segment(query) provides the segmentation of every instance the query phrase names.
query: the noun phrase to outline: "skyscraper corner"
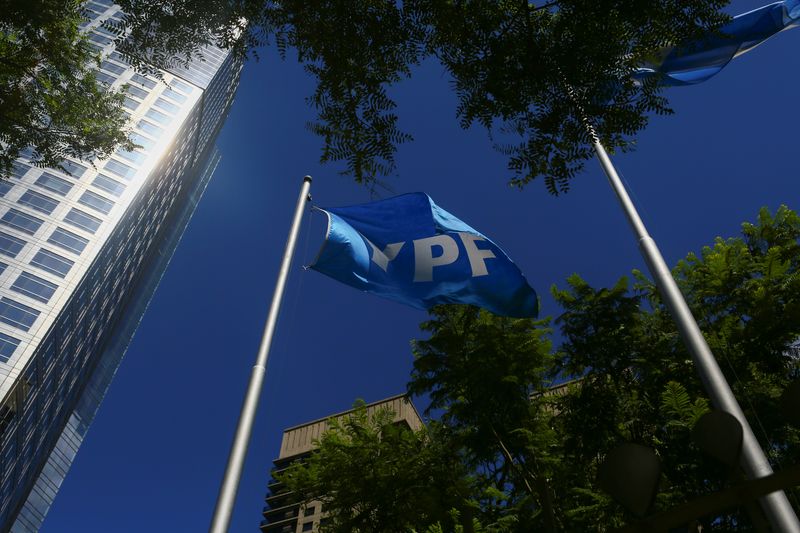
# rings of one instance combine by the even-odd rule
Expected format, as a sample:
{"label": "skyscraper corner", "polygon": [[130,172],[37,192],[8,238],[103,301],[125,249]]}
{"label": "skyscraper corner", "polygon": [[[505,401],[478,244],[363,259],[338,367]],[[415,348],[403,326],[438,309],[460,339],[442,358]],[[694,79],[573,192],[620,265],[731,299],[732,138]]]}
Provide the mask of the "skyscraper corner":
{"label": "skyscraper corner", "polygon": [[204,60],[162,71],[160,78],[137,73],[114,48],[114,36],[101,25],[122,18],[120,8],[107,0],[92,0],[84,4],[88,19],[83,25],[93,46],[103,57],[96,79],[112,88],[126,86],[125,107],[133,129],[132,139],[141,147],[131,151],[120,149],[110,158],[90,165],[69,159],[62,164],[69,170],[36,168],[27,153],[15,162],[11,179],[0,182],[0,474],[0,531],[37,532],[80,446],[152,296],[220,158],[214,143],[233,102],[242,67],[241,58],[212,46],[203,50]]}

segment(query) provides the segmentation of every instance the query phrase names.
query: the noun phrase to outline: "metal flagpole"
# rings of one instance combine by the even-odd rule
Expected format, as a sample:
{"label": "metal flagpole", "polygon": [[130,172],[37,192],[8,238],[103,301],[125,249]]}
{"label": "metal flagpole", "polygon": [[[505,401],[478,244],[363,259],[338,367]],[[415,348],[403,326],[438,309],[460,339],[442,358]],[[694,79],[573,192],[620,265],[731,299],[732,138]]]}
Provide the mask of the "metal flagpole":
{"label": "metal flagpole", "polygon": [[[729,385],[726,380],[684,298],[654,241],[648,233],[609,157],[593,129],[589,127],[597,157],[617,197],[636,236],[640,250],[669,311],[673,317],[682,340],[691,354],[705,389],[716,409],[730,413],[738,419],[743,429],[741,466],[749,478],[759,478],[771,475],[773,471]],[[778,491],[762,497],[759,501],[775,532],[800,533],[800,523],[784,492]]]}
{"label": "metal flagpole", "polygon": [[209,533],[227,533],[251,434],[264,378],[267,360],[296,243],[305,203],[308,199],[312,178],[305,175],[302,185],[286,246],[261,342],[244,401],[222,484],[219,493],[215,510]]}

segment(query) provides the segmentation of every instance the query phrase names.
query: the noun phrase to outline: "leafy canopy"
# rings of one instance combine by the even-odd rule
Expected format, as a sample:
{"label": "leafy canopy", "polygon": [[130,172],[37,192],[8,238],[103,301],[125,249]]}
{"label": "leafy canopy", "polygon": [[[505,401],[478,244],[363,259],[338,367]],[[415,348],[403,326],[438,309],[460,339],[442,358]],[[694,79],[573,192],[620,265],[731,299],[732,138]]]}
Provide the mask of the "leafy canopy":
{"label": "leafy canopy", "polygon": [[343,418],[332,419],[328,429],[318,441],[318,450],[303,463],[296,463],[277,478],[303,501],[320,500],[327,519],[320,531],[375,532],[407,532],[413,529],[425,529],[429,524],[444,523],[451,525],[454,518],[451,511],[458,508],[469,511],[465,505],[473,488],[459,459],[435,435],[435,427],[414,431],[403,424],[394,424],[394,413],[385,408],[369,414],[363,403],[358,402],[353,413]]}
{"label": "leafy canopy", "polygon": [[[670,44],[694,39],[728,20],[721,10],[728,0],[562,0],[536,4],[523,0],[404,0],[288,0],[280,2],[265,0],[119,0],[126,15],[121,22],[104,21],[105,29],[117,35],[117,50],[139,70],[158,74],[160,69],[201,59],[208,44],[232,49],[237,55],[257,57],[263,46],[273,44],[284,57],[291,50],[318,84],[308,99],[318,118],[307,126],[324,140],[321,162],[344,162],[344,173],[371,187],[396,170],[395,155],[399,145],[413,139],[402,127],[391,86],[413,75],[415,65],[429,59],[437,61],[448,75],[458,101],[455,112],[461,127],[484,126],[495,148],[508,156],[508,181],[520,187],[539,177],[553,195],[569,190],[570,181],[593,154],[586,121],[592,124],[608,149],[629,149],[651,115],[671,112],[655,80],[636,86],[628,74]],[[13,160],[26,145],[34,148],[42,165],[52,165],[68,154],[78,158],[103,157],[126,140],[120,96],[97,87],[91,69],[98,62],[80,28],[80,0],[6,0],[0,15],[0,169],[7,173]]]}
{"label": "leafy canopy", "polygon": [[[654,448],[663,464],[663,476],[656,506],[662,510],[723,487],[735,475],[699,452],[690,437],[695,421],[710,408],[690,358],[653,283],[636,271],[632,288],[624,278],[610,289],[594,289],[577,275],[569,279],[565,289],[552,289],[556,299],[566,311],[556,320],[565,339],[559,352],[557,371],[583,377],[580,386],[560,400],[558,421],[570,460],[587,467],[587,472],[567,472],[568,485],[581,488],[580,496],[569,503],[581,512],[574,517],[588,522],[599,509],[613,521],[623,520],[621,510],[607,504],[590,480],[603,453],[621,442],[636,442]],[[777,469],[797,463],[800,458],[800,429],[789,424],[779,401],[784,390],[800,376],[800,362],[793,347],[800,336],[799,294],[800,270],[800,217],[783,205],[773,214],[762,208],[756,224],[743,223],[741,238],[719,239],[698,254],[690,253],[672,271],[762,446]],[[729,530],[749,530],[749,518],[742,508],[730,515],[704,518],[703,524]],[[797,490],[792,495],[797,506]]]}
{"label": "leafy canopy", "polygon": [[[625,277],[610,288],[594,288],[576,274],[552,293],[564,311],[552,323],[561,330],[561,346],[552,348],[550,322],[499,317],[470,306],[440,306],[432,310],[430,319],[421,325],[426,337],[412,343],[415,360],[408,391],[429,399],[428,414],[439,419],[419,434],[386,429],[389,418],[368,420],[363,413],[321,438],[319,451],[290,483],[299,494],[322,499],[336,517],[387,517],[400,529],[384,528],[382,520],[357,523],[335,519],[328,531],[598,531],[608,531],[637,519],[603,492],[596,481],[598,468],[608,452],[626,441],[654,448],[663,466],[654,513],[727,487],[741,474],[703,455],[690,438],[695,422],[711,408],[688,355],[651,281],[635,271],[633,282]],[[782,205],[773,215],[763,208],[756,223],[743,224],[741,237],[722,239],[679,262],[673,272],[758,437],[777,470],[800,461],[800,428],[789,424],[780,402],[784,390],[800,377],[800,360],[794,347],[800,334],[800,216]],[[702,517],[703,528],[731,531],[754,530],[746,508],[733,508],[718,516]],[[550,384],[566,375],[575,379],[551,391]],[[791,502],[800,497],[796,488],[789,492]]]}
{"label": "leafy canopy", "polygon": [[135,146],[127,138],[126,124],[127,118],[122,109],[122,95],[97,83],[93,69],[99,68],[99,56],[91,49],[86,35],[80,32],[82,2],[77,0],[5,0],[0,7],[0,176],[7,176],[20,152],[31,146],[34,163],[40,166],[57,167],[66,156],[84,159],[108,157],[120,144],[131,149]]}
{"label": "leafy canopy", "polygon": [[671,112],[655,80],[640,86],[633,83],[628,74],[669,44],[688,41],[723,24],[728,18],[720,12],[728,0],[562,0],[535,4],[525,0],[404,0],[289,0],[278,2],[263,0],[163,0],[120,0],[120,5],[130,14],[118,30],[130,36],[119,39],[123,54],[139,66],[149,61],[158,66],[202,56],[203,45],[233,46],[237,53],[257,55],[262,46],[272,43],[283,56],[291,49],[318,85],[307,101],[318,111],[318,119],[308,127],[325,140],[321,161],[344,161],[345,173],[370,186],[396,170],[396,148],[413,137],[400,128],[398,112],[390,90],[395,83],[412,76],[414,66],[427,59],[437,60],[448,75],[459,102],[455,113],[463,129],[477,124],[486,128],[495,147],[508,156],[509,182],[521,187],[539,176],[553,195],[564,191],[592,153],[585,120],[593,124],[608,149],[628,149],[653,113]]}

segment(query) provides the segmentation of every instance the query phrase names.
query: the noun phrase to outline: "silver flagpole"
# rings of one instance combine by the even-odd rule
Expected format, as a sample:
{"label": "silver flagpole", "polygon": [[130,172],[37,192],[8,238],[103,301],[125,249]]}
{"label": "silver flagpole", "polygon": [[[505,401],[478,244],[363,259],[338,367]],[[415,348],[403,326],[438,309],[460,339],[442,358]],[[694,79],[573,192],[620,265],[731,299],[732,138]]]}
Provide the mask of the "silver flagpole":
{"label": "silver flagpole", "polygon": [[[609,157],[593,129],[589,127],[597,157],[618,199],[635,234],[641,252],[669,311],[673,317],[682,340],[691,354],[705,389],[716,409],[730,413],[738,419],[743,429],[743,438],[741,466],[749,478],[765,477],[773,473],[771,467],[707,343],[672,275],[654,241],[648,233]],[[758,499],[774,532],[800,533],[800,523],[784,492],[777,491]]]}
{"label": "silver flagpole", "polygon": [[269,352],[294,251],[305,205],[309,195],[312,178],[305,175],[302,185],[286,246],[261,342],[244,401],[222,484],[220,488],[215,511],[209,531],[213,533],[227,533],[233,509],[260,396]]}

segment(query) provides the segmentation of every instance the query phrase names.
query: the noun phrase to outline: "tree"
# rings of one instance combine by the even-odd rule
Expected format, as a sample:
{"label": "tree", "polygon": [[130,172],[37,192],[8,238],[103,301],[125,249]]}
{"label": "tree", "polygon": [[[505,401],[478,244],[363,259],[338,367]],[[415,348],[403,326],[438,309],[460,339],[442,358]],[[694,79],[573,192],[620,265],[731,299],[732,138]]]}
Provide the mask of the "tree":
{"label": "tree", "polygon": [[99,67],[99,57],[92,49],[85,34],[78,31],[83,18],[81,14],[82,1],[42,0],[5,0],[0,8],[0,177],[9,176],[13,162],[22,151],[30,147],[35,165],[57,167],[66,156],[84,159],[108,157],[120,144],[131,150],[134,146],[127,138],[126,124],[127,118],[122,108],[122,95],[98,84],[92,69]]}
{"label": "tree", "polygon": [[[551,347],[549,322],[498,317],[470,306],[442,306],[432,309],[431,319],[421,325],[428,338],[413,342],[415,361],[408,391],[430,398],[428,413],[439,415],[432,432],[414,443],[414,452],[392,436],[380,440],[381,421],[367,433],[374,448],[354,444],[365,431],[354,427],[345,436],[322,437],[320,459],[311,458],[310,474],[294,487],[314,487],[314,495],[328,494],[328,504],[346,511],[363,505],[416,506],[414,491],[388,493],[361,479],[387,475],[392,464],[401,464],[416,473],[412,464],[432,473],[427,483],[416,484],[421,478],[395,471],[400,487],[435,486],[438,494],[452,494],[455,499],[432,498],[448,502],[418,522],[404,524],[418,531],[453,531],[471,521],[449,522],[440,514],[450,506],[497,531],[608,531],[638,518],[611,499],[598,485],[597,472],[606,455],[619,444],[631,442],[654,448],[662,464],[662,475],[653,513],[726,487],[741,474],[704,456],[690,438],[694,423],[710,408],[689,357],[653,284],[637,271],[632,282],[624,277],[611,288],[593,288],[576,274],[568,279],[566,288],[551,290],[565,312],[555,319],[563,341],[557,350]],[[789,425],[779,403],[784,390],[800,377],[800,361],[792,347],[800,335],[800,216],[783,206],[773,215],[763,208],[756,224],[744,223],[741,237],[721,240],[678,263],[673,272],[765,450],[778,469],[800,461],[800,428]],[[700,520],[709,529],[748,531],[753,529],[748,509],[742,508]],[[554,393],[548,385],[567,376],[577,378]],[[797,506],[798,488],[790,490],[790,498]],[[418,452],[430,444],[436,453]],[[436,471],[439,462],[449,465]],[[346,498],[337,503],[340,491]]]}
{"label": "tree", "polygon": [[[601,456],[616,444],[629,440],[655,448],[662,462],[664,477],[657,505],[662,509],[720,488],[732,474],[702,455],[691,442],[690,432],[695,420],[709,408],[690,358],[654,285],[637,271],[632,291],[624,279],[611,289],[594,289],[575,275],[569,280],[567,289],[552,291],[566,312],[557,320],[565,340],[559,358],[559,371],[584,377],[579,388],[559,401],[560,416],[556,417],[570,460],[585,465],[587,471],[567,473],[568,485],[582,489],[568,505],[592,514],[579,518],[592,522],[598,510],[622,517],[590,482]],[[800,458],[800,430],[789,425],[780,407],[781,393],[800,376],[800,363],[789,347],[800,337],[800,318],[798,293],[800,218],[783,205],[774,216],[762,208],[757,224],[743,224],[742,237],[717,241],[697,255],[691,253],[672,270],[714,353],[767,454],[776,466],[796,464]],[[716,528],[745,529],[749,519],[742,513],[718,518]]]}
{"label": "tree", "polygon": [[447,447],[447,442],[437,437],[436,425],[417,431],[393,423],[394,413],[385,408],[369,415],[362,402],[357,402],[353,413],[342,419],[331,419],[329,428],[318,441],[318,449],[304,462],[297,462],[277,478],[303,501],[320,500],[327,519],[320,531],[374,533],[421,531],[431,525],[444,523],[449,530],[465,516],[470,516],[469,501],[473,493],[473,486],[459,460],[458,452]]}
{"label": "tree", "polygon": [[[487,1],[295,0],[276,2],[265,0],[119,0],[127,15],[121,23],[107,21],[104,27],[117,34],[117,50],[140,70],[158,73],[158,69],[203,58],[203,47],[216,44],[239,55],[257,57],[263,46],[272,43],[284,57],[292,50],[318,85],[308,101],[319,114],[309,128],[324,139],[322,162],[344,161],[344,173],[369,186],[396,170],[394,155],[399,145],[413,138],[399,127],[396,105],[389,92],[393,84],[412,76],[414,66],[427,59],[437,60],[449,76],[459,102],[455,113],[463,129],[475,124],[485,127],[494,146],[508,157],[511,184],[522,186],[540,176],[551,194],[567,191],[571,179],[593,154],[586,122],[592,123],[608,149],[629,149],[650,115],[671,112],[656,80],[636,85],[628,75],[669,44],[690,41],[728,21],[721,10],[728,0],[563,0],[534,4],[526,0]],[[65,155],[86,158],[93,152],[102,157],[124,139],[117,99],[96,89],[87,66],[93,58],[78,30],[80,2],[6,0],[0,21],[3,43],[3,87],[17,88],[1,99],[4,168],[27,143],[37,150],[46,165]]]}
{"label": "tree", "polygon": [[[546,321],[497,317],[488,312],[469,306],[438,306],[431,311],[432,319],[422,324],[420,329],[431,333],[430,339],[414,341],[415,362],[408,391],[413,394],[429,394],[430,402],[426,412],[441,410],[441,421],[455,447],[462,450],[465,462],[481,481],[481,485],[505,492],[508,498],[505,507],[514,507],[520,531],[559,529],[552,507],[552,495],[547,481],[552,473],[548,448],[555,440],[548,422],[547,399],[536,395],[547,388],[546,376],[553,363]],[[483,507],[486,513],[507,511]]]}
{"label": "tree", "polygon": [[534,5],[527,0],[483,1],[407,0],[319,0],[315,1],[219,0],[119,0],[128,16],[121,24],[112,24],[122,54],[141,68],[154,68],[202,57],[202,48],[209,44],[232,48],[237,54],[257,56],[262,46],[272,43],[284,57],[291,49],[318,85],[307,101],[318,111],[318,120],[308,126],[325,141],[321,161],[344,161],[345,173],[370,186],[395,171],[396,146],[413,138],[399,127],[396,105],[390,94],[391,85],[411,76],[415,65],[428,58],[437,60],[450,77],[459,102],[455,113],[464,129],[476,123],[486,128],[495,147],[507,155],[511,183],[521,186],[540,176],[551,193],[563,192],[592,153],[585,121],[592,122],[608,149],[628,149],[652,113],[670,113],[656,80],[638,86],[628,75],[669,44],[688,41],[723,24],[728,18],[720,12],[728,0],[558,0]]}

